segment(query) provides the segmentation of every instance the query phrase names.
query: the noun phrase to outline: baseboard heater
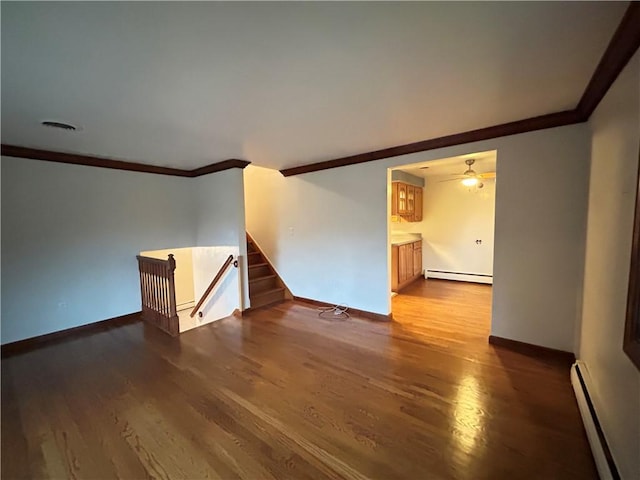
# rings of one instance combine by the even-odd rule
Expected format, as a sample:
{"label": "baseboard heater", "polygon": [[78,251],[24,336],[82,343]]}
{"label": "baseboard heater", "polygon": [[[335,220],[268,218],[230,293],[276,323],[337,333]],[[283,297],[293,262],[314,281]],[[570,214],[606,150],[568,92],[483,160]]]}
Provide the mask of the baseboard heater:
{"label": "baseboard heater", "polygon": [[492,275],[486,274],[471,273],[439,270],[433,270],[427,269],[425,272],[425,277],[428,278],[452,280],[478,283],[493,284],[493,279]]}
{"label": "baseboard heater", "polygon": [[585,429],[599,475],[601,480],[617,480],[621,479],[605,438],[604,433],[598,420],[594,406],[589,393],[588,386],[590,382],[588,371],[582,362],[576,361],[571,369],[571,381],[575,394]]}

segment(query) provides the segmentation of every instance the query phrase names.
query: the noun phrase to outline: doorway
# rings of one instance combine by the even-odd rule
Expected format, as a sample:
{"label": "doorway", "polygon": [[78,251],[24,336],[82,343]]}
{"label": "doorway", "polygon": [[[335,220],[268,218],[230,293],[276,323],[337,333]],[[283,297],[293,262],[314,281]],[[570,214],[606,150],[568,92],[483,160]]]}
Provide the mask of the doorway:
{"label": "doorway", "polygon": [[485,340],[490,333],[494,242],[497,151],[493,150],[390,168],[388,186],[390,200],[388,228],[391,265],[390,293],[393,318],[402,323],[422,323],[421,328],[433,328],[441,331],[444,324],[453,328],[463,317],[462,324],[477,331]]}

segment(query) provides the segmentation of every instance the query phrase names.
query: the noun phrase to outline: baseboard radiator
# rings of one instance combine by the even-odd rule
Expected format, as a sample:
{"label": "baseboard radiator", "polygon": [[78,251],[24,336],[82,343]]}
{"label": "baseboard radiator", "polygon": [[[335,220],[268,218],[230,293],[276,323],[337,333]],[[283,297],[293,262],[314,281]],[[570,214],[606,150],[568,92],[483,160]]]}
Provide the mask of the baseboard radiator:
{"label": "baseboard radiator", "polygon": [[598,420],[597,416],[589,391],[588,385],[591,383],[587,368],[582,362],[576,361],[571,369],[571,381],[575,394],[585,429],[599,475],[601,480],[620,480],[619,474],[605,438],[604,433]]}
{"label": "baseboard radiator", "polygon": [[492,275],[486,274],[468,273],[451,271],[426,269],[425,272],[425,278],[442,279],[459,281],[490,284],[494,283]]}

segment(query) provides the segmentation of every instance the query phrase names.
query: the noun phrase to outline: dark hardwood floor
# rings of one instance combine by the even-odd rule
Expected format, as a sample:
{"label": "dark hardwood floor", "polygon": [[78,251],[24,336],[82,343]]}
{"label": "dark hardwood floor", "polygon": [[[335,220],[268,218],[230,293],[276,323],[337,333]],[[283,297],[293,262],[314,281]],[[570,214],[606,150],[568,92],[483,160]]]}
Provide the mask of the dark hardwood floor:
{"label": "dark hardwood floor", "polygon": [[487,345],[491,287],[430,281],[417,283],[393,299],[395,322],[385,323],[356,319],[320,319],[314,309],[292,302],[256,311],[243,319],[229,318],[173,338],[143,323],[129,324],[47,346],[2,360],[2,478],[188,478],[305,479],[309,478],[384,479],[588,479],[597,477],[570,385],[568,367],[549,360],[532,358]]}

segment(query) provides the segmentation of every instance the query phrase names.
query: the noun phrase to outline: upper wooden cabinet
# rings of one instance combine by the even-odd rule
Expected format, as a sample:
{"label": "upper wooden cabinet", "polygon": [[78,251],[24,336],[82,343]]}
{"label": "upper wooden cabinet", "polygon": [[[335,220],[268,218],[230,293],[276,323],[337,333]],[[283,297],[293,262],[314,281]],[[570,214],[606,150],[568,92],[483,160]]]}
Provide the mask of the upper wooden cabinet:
{"label": "upper wooden cabinet", "polygon": [[397,181],[397,213],[400,215],[405,215],[408,213],[407,194],[407,189],[408,185]]}
{"label": "upper wooden cabinet", "polygon": [[423,189],[420,187],[415,187],[415,198],[414,205],[415,205],[414,209],[413,222],[421,222],[423,218]]}
{"label": "upper wooden cabinet", "polygon": [[417,222],[422,221],[423,213],[423,188],[418,186],[411,185],[401,182],[392,182],[391,209],[391,215],[398,215],[407,221],[412,222]]}

